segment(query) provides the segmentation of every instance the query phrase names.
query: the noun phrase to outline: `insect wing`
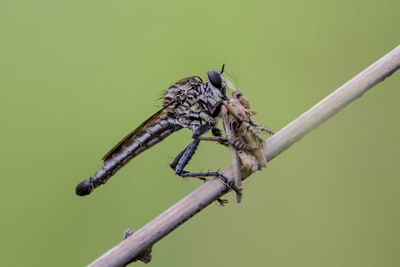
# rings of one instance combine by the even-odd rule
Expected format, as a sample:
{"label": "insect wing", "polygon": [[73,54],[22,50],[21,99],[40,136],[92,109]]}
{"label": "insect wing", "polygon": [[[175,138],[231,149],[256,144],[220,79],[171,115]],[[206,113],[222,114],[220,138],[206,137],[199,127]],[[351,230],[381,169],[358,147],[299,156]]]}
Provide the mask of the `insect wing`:
{"label": "insect wing", "polygon": [[168,112],[168,107],[170,107],[176,101],[171,101],[166,105],[146,120],[134,130],[119,142],[107,153],[105,155],[102,159],[104,161],[108,160],[114,153],[118,151],[126,144],[130,142],[133,138],[139,134],[148,126],[159,119],[161,116]]}

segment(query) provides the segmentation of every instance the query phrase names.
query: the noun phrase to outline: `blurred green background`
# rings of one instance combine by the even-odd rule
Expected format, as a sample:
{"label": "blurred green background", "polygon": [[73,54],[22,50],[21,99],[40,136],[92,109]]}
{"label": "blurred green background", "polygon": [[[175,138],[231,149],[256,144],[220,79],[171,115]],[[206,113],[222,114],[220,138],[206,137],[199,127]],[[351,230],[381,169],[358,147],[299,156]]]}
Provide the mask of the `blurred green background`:
{"label": "blurred green background", "polygon": [[[181,179],[170,170],[167,163],[192,139],[190,130],[182,130],[132,161],[106,184],[87,197],[77,197],[73,191],[76,184],[93,174],[101,165],[100,159],[113,145],[160,107],[159,94],[178,79],[192,75],[204,76],[209,68],[218,68],[226,62],[226,69],[237,76],[241,87],[258,113],[255,120],[277,131],[399,43],[399,1],[169,1],[51,1],[47,0],[29,1],[0,0],[0,22],[1,200],[1,266],[85,266],[121,240],[127,227],[138,229],[200,185],[199,181]],[[237,206],[233,193],[227,196],[231,203],[223,209],[214,203],[154,246],[152,266],[400,266],[400,231],[399,130],[400,73],[390,77],[271,162],[267,168],[246,180],[243,203]],[[214,144],[202,144],[188,169],[194,170],[223,168],[230,164],[230,151]]]}

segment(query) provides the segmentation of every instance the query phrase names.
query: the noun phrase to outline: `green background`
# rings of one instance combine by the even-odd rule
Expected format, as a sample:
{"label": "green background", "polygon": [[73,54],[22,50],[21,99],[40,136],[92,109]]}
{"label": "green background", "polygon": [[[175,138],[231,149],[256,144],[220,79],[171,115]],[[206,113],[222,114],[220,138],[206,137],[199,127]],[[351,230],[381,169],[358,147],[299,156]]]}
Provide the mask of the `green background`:
{"label": "green background", "polygon": [[[191,139],[191,131],[182,130],[133,160],[104,186],[85,198],[75,196],[74,189],[77,183],[93,174],[101,165],[100,159],[113,145],[160,107],[159,94],[178,79],[192,75],[204,76],[209,68],[218,68],[226,62],[226,69],[237,76],[241,87],[258,113],[253,119],[277,131],[370,64],[399,44],[399,1],[161,1],[52,1],[48,0],[26,1],[0,0],[0,100],[1,250],[0,266],[82,266],[88,264],[120,241],[126,228],[138,229],[200,185],[199,181],[181,179],[170,170],[168,163]],[[399,125],[400,73],[395,73],[271,162],[267,168],[246,180],[243,202],[238,206],[232,193],[227,196],[231,203],[223,209],[214,203],[154,246],[152,266],[400,266],[400,236]],[[214,144],[202,144],[188,168],[192,170],[224,168],[231,163],[229,150]]]}

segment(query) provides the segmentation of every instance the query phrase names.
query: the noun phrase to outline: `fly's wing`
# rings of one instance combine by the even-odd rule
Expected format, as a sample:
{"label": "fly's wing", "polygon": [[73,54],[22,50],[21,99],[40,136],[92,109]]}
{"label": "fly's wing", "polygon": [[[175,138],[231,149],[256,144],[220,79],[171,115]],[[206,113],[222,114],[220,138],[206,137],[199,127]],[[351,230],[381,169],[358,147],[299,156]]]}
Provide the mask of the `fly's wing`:
{"label": "fly's wing", "polygon": [[176,96],[182,93],[182,91],[186,91],[194,85],[192,84],[197,84],[197,85],[202,83],[202,79],[197,76],[191,76],[178,81],[172,85],[165,91],[164,95],[164,99],[163,108],[162,108],[145,121],[137,128],[129,134],[124,138],[109,151],[101,160],[105,161],[110,158],[115,153],[121,149],[124,145],[129,144],[129,142],[139,134],[148,126],[158,120],[160,117],[168,112],[168,108],[175,103],[177,103]]}
{"label": "fly's wing", "polygon": [[170,107],[176,101],[171,101],[158,111],[155,113],[134,130],[130,133],[112,148],[102,159],[104,161],[108,160],[113,154],[121,149],[124,145],[129,143],[135,136],[139,134],[149,125],[153,123],[159,119],[160,117],[168,112],[168,107]]}

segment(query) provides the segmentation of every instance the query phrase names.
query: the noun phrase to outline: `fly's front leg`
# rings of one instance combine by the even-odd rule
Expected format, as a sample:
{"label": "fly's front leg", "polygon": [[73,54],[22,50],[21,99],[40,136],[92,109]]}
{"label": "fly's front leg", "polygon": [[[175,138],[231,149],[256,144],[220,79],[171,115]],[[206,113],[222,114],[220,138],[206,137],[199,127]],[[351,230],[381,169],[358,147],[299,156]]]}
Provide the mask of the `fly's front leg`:
{"label": "fly's front leg", "polygon": [[185,171],[183,171],[180,175],[180,176],[185,178],[188,177],[192,177],[196,178],[203,177],[216,177],[224,184],[229,188],[227,189],[233,190],[237,195],[241,195],[241,193],[242,189],[236,186],[234,181],[230,181],[218,171],[214,172],[201,172],[197,173]]}

